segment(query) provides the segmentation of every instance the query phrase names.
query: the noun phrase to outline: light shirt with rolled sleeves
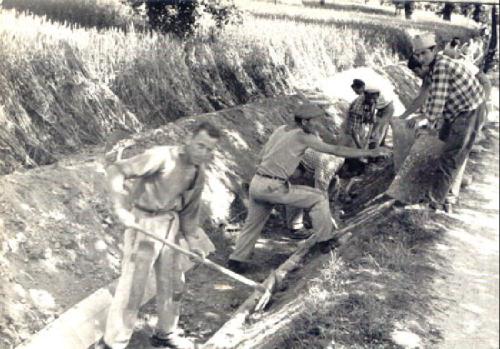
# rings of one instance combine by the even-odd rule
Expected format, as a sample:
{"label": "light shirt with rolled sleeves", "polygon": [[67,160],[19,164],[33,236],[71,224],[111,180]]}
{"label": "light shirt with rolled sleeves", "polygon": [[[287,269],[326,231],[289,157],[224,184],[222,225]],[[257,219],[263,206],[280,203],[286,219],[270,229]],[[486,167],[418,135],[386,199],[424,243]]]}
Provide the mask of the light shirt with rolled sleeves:
{"label": "light shirt with rolled sleeves", "polygon": [[261,152],[261,160],[256,173],[280,178],[287,180],[291,177],[304,157],[305,150],[308,148],[300,137],[310,137],[315,139],[319,137],[312,134],[307,134],[301,129],[295,128],[291,129],[286,125],[282,125],[275,130]]}
{"label": "light shirt with rolled sleeves", "polygon": [[132,207],[137,207],[151,211],[178,211],[180,222],[180,230],[187,235],[197,236],[197,231],[199,219],[200,202],[205,180],[205,171],[204,166],[198,166],[196,173],[188,172],[185,167],[181,166],[180,157],[184,152],[184,146],[158,146],[131,158],[115,162],[114,165],[120,168],[126,179],[136,179],[136,182],[130,194],[129,201]]}
{"label": "light shirt with rolled sleeves", "polygon": [[383,90],[380,90],[379,99],[378,97],[377,102],[375,108],[377,110],[383,109],[389,105],[394,99],[394,95],[387,92]]}

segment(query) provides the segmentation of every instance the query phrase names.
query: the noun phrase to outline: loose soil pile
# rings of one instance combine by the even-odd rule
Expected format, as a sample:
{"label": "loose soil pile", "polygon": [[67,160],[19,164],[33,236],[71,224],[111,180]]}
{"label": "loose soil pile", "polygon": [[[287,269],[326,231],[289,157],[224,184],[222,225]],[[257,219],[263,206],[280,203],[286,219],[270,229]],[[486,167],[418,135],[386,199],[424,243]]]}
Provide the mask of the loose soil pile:
{"label": "loose soil pile", "polygon": [[[15,173],[0,178],[0,186],[5,189],[0,197],[2,257],[0,265],[2,291],[1,345],[8,347],[21,342],[96,289],[105,285],[118,276],[122,228],[111,215],[103,182],[102,147],[94,147],[72,157],[62,158],[52,165]],[[228,222],[240,224],[244,216],[241,183],[247,182],[253,175],[256,155],[275,126],[291,122],[291,112],[306,96],[326,100],[333,118],[328,126],[335,137],[348,103],[326,91],[307,91],[303,95],[268,99],[238,107],[181,120],[158,129],[134,135],[135,146],[125,152],[125,158],[156,144],[177,144],[187,135],[195,120],[209,120],[224,129],[226,136],[217,150],[214,163],[210,166],[207,186],[204,194],[203,225],[217,247],[217,253],[210,259],[224,264],[238,232],[222,229]],[[188,274],[188,287],[181,323],[188,336],[203,342],[228,319],[234,309],[249,295],[250,291],[203,267],[199,267]],[[258,243],[255,259],[261,266],[248,276],[260,282],[295,250],[296,242],[290,239],[277,210]],[[341,198],[333,205],[344,210],[346,217],[354,215],[359,209],[360,205],[386,189],[393,177],[392,164],[390,160],[369,166],[363,181],[354,186],[354,198]],[[152,330],[155,320],[153,303],[146,305],[130,348],[140,348]],[[315,275],[318,263],[314,262],[292,278],[288,284],[291,291],[285,291],[276,298],[275,307],[296,294],[298,285],[305,285],[306,275]],[[378,73],[397,82],[413,79],[406,69],[394,65]],[[373,243],[368,233],[366,239],[358,240],[348,252],[356,261],[364,246]],[[405,101],[414,92],[414,86],[407,83],[396,93]],[[389,234],[382,234],[384,239],[395,239]]]}

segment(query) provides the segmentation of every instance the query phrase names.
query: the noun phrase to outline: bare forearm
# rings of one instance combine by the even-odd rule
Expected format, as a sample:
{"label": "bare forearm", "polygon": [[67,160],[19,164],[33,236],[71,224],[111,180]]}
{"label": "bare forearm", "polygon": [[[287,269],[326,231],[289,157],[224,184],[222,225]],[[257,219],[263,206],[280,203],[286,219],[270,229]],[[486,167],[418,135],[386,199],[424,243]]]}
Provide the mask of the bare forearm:
{"label": "bare forearm", "polygon": [[480,72],[476,75],[476,76],[483,87],[485,94],[486,101],[487,99],[488,101],[491,93],[492,86],[491,83],[489,79],[484,73]]}
{"label": "bare forearm", "polygon": [[421,90],[418,96],[414,99],[410,105],[406,110],[400,117],[401,119],[405,119],[418,110],[423,106],[425,101],[427,97],[427,91],[425,90]]}
{"label": "bare forearm", "polygon": [[314,149],[318,151],[342,157],[349,158],[368,157],[373,155],[372,150],[359,149],[342,146],[328,144],[323,142],[322,144],[318,144],[312,147]]}
{"label": "bare forearm", "polygon": [[124,174],[120,171],[119,167],[115,165],[110,165],[106,170],[106,179],[108,188],[114,204],[119,204],[123,205],[125,200],[125,194],[124,186],[125,178]]}
{"label": "bare forearm", "polygon": [[363,148],[359,135],[354,131],[352,131],[351,135],[355,143],[358,148]]}

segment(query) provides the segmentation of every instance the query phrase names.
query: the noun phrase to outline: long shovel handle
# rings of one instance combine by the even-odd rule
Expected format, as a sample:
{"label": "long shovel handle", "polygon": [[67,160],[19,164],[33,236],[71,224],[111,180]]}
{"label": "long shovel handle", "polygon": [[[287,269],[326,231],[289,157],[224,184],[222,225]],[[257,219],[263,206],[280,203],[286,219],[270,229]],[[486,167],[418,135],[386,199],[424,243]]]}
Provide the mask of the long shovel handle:
{"label": "long shovel handle", "polygon": [[195,260],[211,268],[220,272],[241,283],[251,287],[261,292],[265,292],[266,288],[262,285],[237,273],[225,268],[218,264],[213,262],[209,259],[203,258],[198,255],[164,239],[156,236],[140,227],[135,225],[129,227],[142,233],[147,236],[156,240],[166,245],[176,251],[180,253],[190,257]]}

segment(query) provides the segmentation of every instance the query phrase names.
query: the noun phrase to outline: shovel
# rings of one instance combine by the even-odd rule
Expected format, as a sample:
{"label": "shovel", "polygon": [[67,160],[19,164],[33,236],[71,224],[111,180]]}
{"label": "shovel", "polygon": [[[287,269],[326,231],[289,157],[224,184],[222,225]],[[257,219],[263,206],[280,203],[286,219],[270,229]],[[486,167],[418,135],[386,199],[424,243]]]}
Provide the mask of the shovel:
{"label": "shovel", "polygon": [[263,293],[266,292],[267,288],[260,284],[254,281],[223,267],[220,265],[198,255],[164,239],[156,236],[137,225],[133,225],[128,227],[138,231],[149,237],[158,241],[173,249],[174,250],[191,258],[202,264],[207,266],[214,270],[218,271],[238,282],[251,287],[256,290]]}

